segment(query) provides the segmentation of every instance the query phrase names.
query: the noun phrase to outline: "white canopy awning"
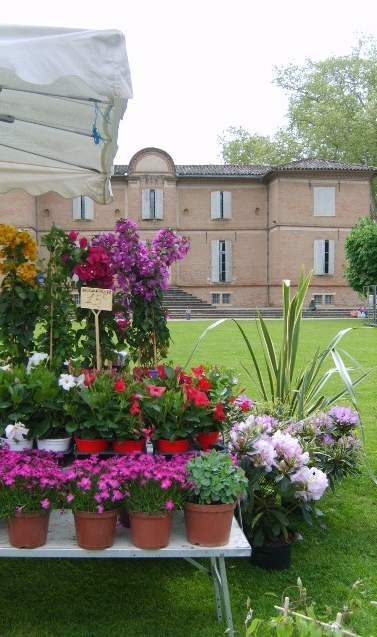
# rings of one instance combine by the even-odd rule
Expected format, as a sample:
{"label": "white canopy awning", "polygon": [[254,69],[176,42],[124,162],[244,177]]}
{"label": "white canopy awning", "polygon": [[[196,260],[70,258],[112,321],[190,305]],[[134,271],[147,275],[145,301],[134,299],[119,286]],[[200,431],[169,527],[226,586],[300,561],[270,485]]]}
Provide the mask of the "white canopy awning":
{"label": "white canopy awning", "polygon": [[0,26],[0,193],[21,189],[33,195],[40,195],[53,190],[65,197],[87,195],[101,204],[111,201],[110,177],[117,148],[118,127],[132,93],[132,88],[124,35],[116,30],[96,31],[38,27]]}

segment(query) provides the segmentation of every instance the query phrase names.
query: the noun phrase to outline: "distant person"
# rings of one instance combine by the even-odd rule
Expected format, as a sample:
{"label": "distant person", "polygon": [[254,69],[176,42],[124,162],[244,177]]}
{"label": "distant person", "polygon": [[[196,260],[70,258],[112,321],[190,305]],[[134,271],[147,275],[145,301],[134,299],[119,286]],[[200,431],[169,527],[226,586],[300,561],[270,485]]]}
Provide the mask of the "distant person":
{"label": "distant person", "polygon": [[314,298],[312,298],[309,304],[309,310],[312,311],[316,311],[317,307],[316,309],[316,304]]}
{"label": "distant person", "polygon": [[191,318],[191,309],[187,307],[185,312],[186,320],[190,320]]}

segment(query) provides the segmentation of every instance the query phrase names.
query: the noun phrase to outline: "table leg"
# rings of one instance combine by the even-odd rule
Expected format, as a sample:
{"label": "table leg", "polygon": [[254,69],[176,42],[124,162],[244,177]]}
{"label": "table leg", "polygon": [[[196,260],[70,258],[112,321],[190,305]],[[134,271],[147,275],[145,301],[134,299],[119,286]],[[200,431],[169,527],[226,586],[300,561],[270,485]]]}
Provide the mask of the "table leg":
{"label": "table leg", "polygon": [[211,567],[210,565],[215,595],[216,611],[218,623],[222,621],[222,606],[220,590],[221,581],[221,577],[217,568],[216,559],[217,558],[210,558]]}
{"label": "table leg", "polygon": [[226,570],[225,560],[223,556],[218,558],[218,562],[221,581],[221,588],[224,606],[226,620],[227,626],[227,635],[230,637],[235,637],[232,614],[230,600],[228,584]]}

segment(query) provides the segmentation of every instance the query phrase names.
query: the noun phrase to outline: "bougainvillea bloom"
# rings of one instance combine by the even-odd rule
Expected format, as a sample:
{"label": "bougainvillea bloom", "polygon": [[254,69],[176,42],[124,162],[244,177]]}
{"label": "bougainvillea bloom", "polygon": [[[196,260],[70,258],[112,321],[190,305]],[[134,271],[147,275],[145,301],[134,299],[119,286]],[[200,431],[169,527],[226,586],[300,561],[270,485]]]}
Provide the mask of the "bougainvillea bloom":
{"label": "bougainvillea bloom", "polygon": [[73,243],[76,241],[79,235],[79,232],[73,230],[69,232],[68,237],[69,241]]}

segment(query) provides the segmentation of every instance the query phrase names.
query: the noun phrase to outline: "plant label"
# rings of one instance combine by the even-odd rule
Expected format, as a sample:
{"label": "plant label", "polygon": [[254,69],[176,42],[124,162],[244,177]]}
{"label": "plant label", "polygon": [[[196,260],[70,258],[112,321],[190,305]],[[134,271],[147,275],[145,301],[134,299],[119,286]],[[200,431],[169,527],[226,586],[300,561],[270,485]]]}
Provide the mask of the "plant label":
{"label": "plant label", "polygon": [[81,289],[80,304],[81,308],[85,309],[98,310],[112,311],[112,290],[110,289],[93,288],[87,287],[82,287]]}

